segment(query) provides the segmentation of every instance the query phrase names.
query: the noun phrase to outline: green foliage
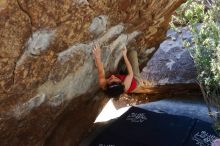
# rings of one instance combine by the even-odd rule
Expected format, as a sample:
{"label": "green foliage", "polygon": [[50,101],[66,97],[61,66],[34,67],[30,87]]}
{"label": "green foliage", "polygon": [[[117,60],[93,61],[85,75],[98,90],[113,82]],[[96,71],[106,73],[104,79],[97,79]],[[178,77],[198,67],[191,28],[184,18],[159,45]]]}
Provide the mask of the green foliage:
{"label": "green foliage", "polygon": [[215,22],[211,20],[210,19],[210,18],[205,18],[205,20],[209,19],[207,23],[204,21],[198,30],[198,27],[194,26],[191,29],[193,36],[193,40],[194,46],[190,51],[195,62],[198,73],[198,79],[206,88],[207,93],[210,94],[213,88],[219,85],[220,81],[218,78],[220,74],[216,71],[219,64],[217,57],[220,52],[218,51],[219,45],[219,29]]}
{"label": "green foliage", "polygon": [[212,14],[211,14],[213,17],[215,21],[219,21],[220,17],[220,1],[219,0],[215,0],[213,1],[214,5],[212,6],[213,10],[212,8]]}
{"label": "green foliage", "polygon": [[198,0],[188,0],[187,2],[183,4],[176,10],[176,14],[172,16],[172,21],[171,25],[174,26],[176,25],[181,26],[186,25],[190,23],[193,23],[202,22],[205,13],[204,10],[204,5]]}
{"label": "green foliage", "polygon": [[179,8],[176,13],[172,20],[171,26],[176,30],[179,28],[175,27],[181,25],[183,26],[187,25],[191,32],[193,37],[191,42],[184,42],[186,47],[193,46],[189,50],[191,55],[194,60],[197,70],[197,79],[199,84],[208,103],[214,105],[220,111],[220,40],[220,30],[219,26],[220,10],[220,0],[213,0],[209,5],[205,5],[203,1],[189,0]]}
{"label": "green foliage", "polygon": [[[176,18],[178,17],[178,20],[181,20],[181,23],[189,26],[189,28],[193,36],[192,42],[185,42],[186,47],[194,45],[189,50],[194,60],[197,69],[198,75],[197,79],[204,87],[207,95],[211,96],[212,92],[215,88],[219,87],[220,83],[220,53],[219,34],[220,30],[217,24],[216,18],[218,17],[215,15],[219,9],[217,2],[212,5],[209,10],[205,10],[205,6],[203,2],[194,0],[189,0],[177,10],[177,14],[182,14],[178,16],[173,16]],[[176,28],[174,23],[172,23],[172,27]]]}

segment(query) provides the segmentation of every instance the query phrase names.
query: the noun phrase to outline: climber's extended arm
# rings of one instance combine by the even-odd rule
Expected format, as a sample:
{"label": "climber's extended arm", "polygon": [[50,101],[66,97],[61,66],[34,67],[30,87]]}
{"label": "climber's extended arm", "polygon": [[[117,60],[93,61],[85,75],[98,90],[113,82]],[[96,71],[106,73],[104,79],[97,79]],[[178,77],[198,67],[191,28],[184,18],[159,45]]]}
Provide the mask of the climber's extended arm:
{"label": "climber's extended arm", "polygon": [[93,49],[93,53],[96,65],[98,70],[99,86],[103,89],[105,89],[106,85],[106,82],[104,69],[103,64],[101,60],[101,50],[99,45],[97,43]]}
{"label": "climber's extended arm", "polygon": [[126,92],[130,87],[131,85],[131,83],[133,79],[133,72],[132,67],[127,57],[127,51],[126,47],[123,47],[122,50],[123,57],[128,71],[128,74],[125,79],[123,83],[125,87],[124,91]]}

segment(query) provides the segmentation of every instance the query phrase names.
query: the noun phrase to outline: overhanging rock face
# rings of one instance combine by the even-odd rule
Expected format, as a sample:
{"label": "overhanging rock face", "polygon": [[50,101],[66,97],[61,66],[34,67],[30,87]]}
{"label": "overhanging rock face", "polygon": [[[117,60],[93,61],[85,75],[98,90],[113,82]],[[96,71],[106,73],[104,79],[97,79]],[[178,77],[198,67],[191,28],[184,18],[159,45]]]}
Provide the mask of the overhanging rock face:
{"label": "overhanging rock face", "polygon": [[119,48],[124,44],[130,47],[135,47],[138,51],[141,62],[147,61],[152,54],[156,49],[153,48],[163,40],[167,29],[171,14],[184,0],[97,0],[68,0],[64,1],[52,0],[37,0],[33,1],[21,0],[1,0],[0,5],[0,94],[0,139],[1,145],[75,145],[82,137],[90,126],[105,101],[100,93],[95,93],[98,91],[97,74],[91,52],[93,46],[93,42],[99,42],[103,51],[103,60],[107,73],[114,71],[121,57]]}

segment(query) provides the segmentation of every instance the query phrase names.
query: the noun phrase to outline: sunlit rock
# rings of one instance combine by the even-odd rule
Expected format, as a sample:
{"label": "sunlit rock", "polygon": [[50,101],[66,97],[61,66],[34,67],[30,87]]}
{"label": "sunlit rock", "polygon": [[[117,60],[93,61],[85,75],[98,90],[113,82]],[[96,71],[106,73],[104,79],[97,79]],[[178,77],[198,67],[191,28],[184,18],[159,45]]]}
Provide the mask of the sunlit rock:
{"label": "sunlit rock", "polygon": [[[187,91],[185,92],[186,94],[188,90],[198,89],[198,86],[196,86],[196,70],[194,62],[190,55],[189,50],[183,46],[183,40],[188,40],[188,41],[192,40],[192,36],[189,30],[185,27],[184,28],[180,28],[180,32],[179,33],[171,29],[167,31],[167,39],[161,43],[159,48],[152,57],[149,61],[146,66],[143,70],[142,74],[143,78],[148,82],[146,82],[149,87],[155,87],[160,86],[160,90],[167,93],[168,94],[178,93],[180,91]],[[171,88],[167,88],[168,85]],[[159,92],[161,91],[156,91]]]}
{"label": "sunlit rock", "polygon": [[107,76],[110,72],[114,72],[121,57],[120,53],[120,49],[124,44],[129,48],[136,48],[139,54],[141,63],[147,62],[157,48],[156,46],[162,41],[169,26],[170,17],[173,12],[185,0],[137,0],[133,1],[123,0],[68,0],[64,1],[52,0],[37,0],[33,1],[13,0],[1,0],[0,5],[0,91],[0,137],[2,146],[9,145],[35,146],[42,145],[63,145],[67,146],[72,145],[76,145],[83,137],[95,119],[98,113],[106,101],[101,92],[98,92],[97,71],[92,56],[93,42],[99,42],[103,52],[102,56]]}

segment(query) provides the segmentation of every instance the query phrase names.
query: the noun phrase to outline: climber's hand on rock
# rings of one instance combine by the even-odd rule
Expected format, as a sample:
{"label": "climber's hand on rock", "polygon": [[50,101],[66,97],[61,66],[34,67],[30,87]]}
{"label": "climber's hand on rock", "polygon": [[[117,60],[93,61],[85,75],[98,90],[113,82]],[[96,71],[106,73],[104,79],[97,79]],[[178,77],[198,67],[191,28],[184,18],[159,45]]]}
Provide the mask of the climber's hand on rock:
{"label": "climber's hand on rock", "polygon": [[126,46],[123,46],[122,50],[121,48],[123,56],[126,56],[127,54],[127,50]]}
{"label": "climber's hand on rock", "polygon": [[98,43],[95,43],[95,45],[93,49],[93,55],[95,58],[96,59],[100,59],[101,57],[101,51],[100,47]]}

